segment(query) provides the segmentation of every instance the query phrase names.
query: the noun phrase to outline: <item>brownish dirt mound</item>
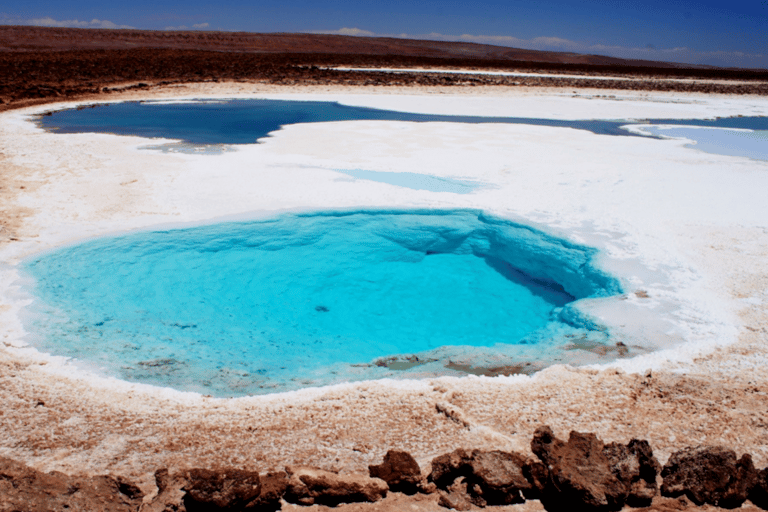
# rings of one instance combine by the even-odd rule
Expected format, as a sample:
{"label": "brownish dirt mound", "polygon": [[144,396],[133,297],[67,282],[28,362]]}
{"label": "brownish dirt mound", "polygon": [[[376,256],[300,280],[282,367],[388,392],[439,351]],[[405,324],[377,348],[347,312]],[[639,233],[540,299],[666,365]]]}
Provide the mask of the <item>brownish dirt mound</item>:
{"label": "brownish dirt mound", "polygon": [[374,55],[393,55],[413,57],[428,57],[518,61],[604,65],[652,65],[658,67],[682,67],[674,64],[646,61],[633,61],[603,56],[529,50],[471,43],[434,41],[392,38],[357,37],[336,35],[275,33],[271,34],[220,32],[127,30],[85,29],[18,26],[0,26],[0,51],[52,51],[89,49],[130,49],[141,47],[259,53],[312,53]]}
{"label": "brownish dirt mound", "polygon": [[[664,81],[654,79],[628,80],[619,79],[634,70],[600,67],[593,70],[594,74],[617,74],[617,80],[575,79],[561,76],[531,77],[489,75],[459,75],[448,73],[426,73],[415,71],[404,73],[341,71],[326,68],[331,66],[350,65],[376,66],[393,65],[400,67],[445,66],[474,69],[479,68],[476,61],[417,57],[315,54],[241,53],[175,49],[143,49],[128,50],[92,50],[31,52],[0,52],[0,111],[31,104],[101,95],[129,88],[141,88],[172,83],[228,80],[253,81],[285,85],[310,85],[481,86],[485,85],[617,89],[743,94],[768,94],[768,72],[764,82],[746,81],[728,83]],[[638,74],[647,72],[638,68]]]}
{"label": "brownish dirt mound", "polygon": [[[743,94],[768,94],[768,71],[686,68],[675,64],[625,60],[607,57],[526,50],[468,43],[305,34],[271,34],[80,29],[15,26],[0,26],[0,110],[66,98],[75,99],[133,88],[182,82],[241,80],[287,85],[414,85],[421,86],[484,85],[618,89]],[[450,74],[447,69],[532,71],[556,76],[534,77]],[[340,67],[395,67],[415,70],[407,73],[340,71],[327,68]],[[613,77],[617,80],[572,79],[562,74]],[[424,67],[447,70],[442,73],[424,73],[416,70]],[[669,78],[684,78],[690,81],[670,81]],[[713,83],[726,80],[730,83]]]}

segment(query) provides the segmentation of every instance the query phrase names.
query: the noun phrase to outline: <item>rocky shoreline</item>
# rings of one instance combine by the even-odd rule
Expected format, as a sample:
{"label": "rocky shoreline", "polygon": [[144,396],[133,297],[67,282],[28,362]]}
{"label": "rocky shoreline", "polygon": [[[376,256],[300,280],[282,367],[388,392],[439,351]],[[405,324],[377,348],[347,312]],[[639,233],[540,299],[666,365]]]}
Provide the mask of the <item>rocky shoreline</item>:
{"label": "rocky shoreline", "polygon": [[[573,510],[607,512],[628,508],[650,510],[680,510],[695,506],[710,506],[727,509],[740,508],[747,502],[768,511],[768,468],[756,470],[750,454],[737,455],[733,450],[720,446],[687,447],[673,453],[662,468],[647,441],[634,439],[627,443],[604,443],[593,433],[571,432],[568,441],[558,439],[549,426],[540,426],[535,432],[530,447],[536,458],[499,450],[460,449],[435,457],[426,473],[408,452],[389,449],[380,465],[370,465],[368,474],[341,473],[305,466],[286,466],[284,470],[266,473],[234,468],[158,470],[154,473],[156,490],[147,493],[124,476],[69,476],[59,472],[43,473],[11,459],[0,457],[0,512],[41,512],[54,510],[119,512],[278,511],[292,505],[336,507],[348,503],[372,504],[381,501],[390,493],[401,493],[415,502],[425,495],[441,508],[463,511],[502,507],[538,500],[545,510],[553,512]],[[673,505],[664,502],[676,498]]]}

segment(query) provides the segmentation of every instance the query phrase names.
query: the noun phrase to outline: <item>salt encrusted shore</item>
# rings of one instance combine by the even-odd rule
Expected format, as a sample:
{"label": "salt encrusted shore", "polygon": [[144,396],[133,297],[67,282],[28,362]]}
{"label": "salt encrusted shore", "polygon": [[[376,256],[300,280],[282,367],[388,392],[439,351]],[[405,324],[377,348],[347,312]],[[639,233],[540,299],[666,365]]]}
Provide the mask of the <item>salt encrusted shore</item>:
{"label": "salt encrusted shore", "polygon": [[[387,448],[407,449],[423,465],[434,456],[461,447],[529,452],[528,442],[537,426],[548,423],[561,438],[571,430],[594,432],[605,442],[647,438],[662,463],[680,445],[719,444],[752,454],[759,468],[768,463],[768,358],[765,303],[768,298],[768,163],[706,154],[684,147],[682,142],[599,136],[580,131],[516,125],[462,126],[364,122],[290,126],[272,135],[268,143],[213,156],[140,150],[147,140],[109,135],[45,133],[21,117],[50,107],[2,113],[0,122],[0,374],[0,453],[44,471],[123,474],[151,486],[151,468],[213,467],[219,465],[270,470],[294,463],[354,472],[380,460]],[[628,294],[593,310],[640,348],[660,350],[599,368],[552,367],[531,377],[444,377],[413,381],[362,382],[284,394],[224,400],[123,382],[76,369],[62,360],[25,348],[19,314],[27,299],[19,294],[15,264],[24,256],[79,239],[137,228],[288,211],[361,206],[396,207],[480,208],[502,216],[525,220],[603,249],[605,267],[625,279]],[[445,113],[571,119],[768,115],[767,98],[620,92],[600,90],[412,89],[277,88],[239,83],[178,86],[119,98],[261,97],[334,100],[356,105]],[[413,172],[484,180],[497,186],[466,196],[418,191],[347,178],[333,168]]]}

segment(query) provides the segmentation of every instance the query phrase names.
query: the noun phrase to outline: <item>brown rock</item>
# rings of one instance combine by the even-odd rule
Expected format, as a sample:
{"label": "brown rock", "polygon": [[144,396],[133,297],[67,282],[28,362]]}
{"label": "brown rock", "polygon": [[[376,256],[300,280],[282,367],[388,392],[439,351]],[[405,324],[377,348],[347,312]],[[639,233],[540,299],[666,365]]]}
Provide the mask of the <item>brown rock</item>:
{"label": "brown rock", "polygon": [[699,511],[701,509],[689,501],[684,495],[677,498],[666,498],[661,496],[657,496],[651,505],[633,510],[632,512],[673,512],[693,510]]}
{"label": "brown rock", "polygon": [[750,492],[749,499],[757,506],[768,511],[768,468],[766,468],[757,473],[755,484]]}
{"label": "brown rock", "polygon": [[143,495],[137,487],[123,479],[117,479],[110,476],[84,477],[71,477],[61,473],[42,473],[10,459],[0,457],[0,508],[0,512],[22,511],[27,512],[48,512],[54,510],[67,510],[71,512],[88,512],[97,510],[107,512],[135,512],[141,504]]}
{"label": "brown rock", "polygon": [[467,480],[470,492],[482,500],[488,505],[504,505],[524,502],[521,492],[530,490],[532,486],[523,473],[527,461],[522,455],[500,451],[490,451],[486,452],[474,450],[470,463],[471,473]]}
{"label": "brown rock", "polygon": [[472,509],[472,500],[469,494],[468,495],[467,484],[463,478],[459,478],[445,489],[440,491],[440,496],[438,500],[438,505],[447,508],[459,511],[468,511]]}
{"label": "brown rock", "polygon": [[525,477],[531,485],[531,488],[523,492],[526,499],[541,499],[542,493],[544,492],[549,476],[548,468],[543,463],[536,461],[530,461],[523,469]]}
{"label": "brown rock", "polygon": [[422,475],[418,464],[412,456],[408,453],[403,451],[390,450],[386,453],[382,465],[369,465],[369,473],[372,478],[379,478],[386,481],[391,491],[413,494],[417,492],[422,481]]}
{"label": "brown rock", "polygon": [[533,468],[533,463],[520,454],[497,451],[487,451],[475,450],[471,452],[461,449],[436,457],[432,462],[432,470],[428,478],[440,489],[446,490],[460,480],[467,484],[467,495],[472,502],[479,506],[521,503],[525,500],[521,492],[528,497],[538,497],[538,493],[529,480],[529,475],[542,473]]}
{"label": "brown rock", "polygon": [[305,505],[317,504],[335,506],[341,503],[362,502],[375,502],[386,496],[388,489],[386,482],[380,479],[356,475],[343,475],[305,467],[286,467],[289,478],[285,499],[290,502]]}
{"label": "brown rock", "polygon": [[141,512],[165,512],[169,511],[180,512],[187,512],[184,503],[184,498],[187,492],[183,489],[187,483],[186,479],[180,475],[171,476],[168,470],[164,468],[155,471],[155,482],[158,488],[158,494],[154,497],[150,503],[144,505]]}
{"label": "brown rock", "polygon": [[67,510],[73,511],[77,510],[88,511],[98,510],[111,511],[135,511],[142,502],[143,494],[139,488],[123,479],[109,476],[99,476],[95,477],[76,479],[69,489],[78,489],[71,496],[67,503]]}
{"label": "brown rock", "polygon": [[273,512],[281,509],[281,500],[287,490],[288,484],[288,477],[287,473],[281,471],[268,473],[260,477],[261,485],[261,492],[259,496],[248,504],[243,510],[247,511],[262,512]]}
{"label": "brown rock", "polygon": [[593,434],[571,433],[567,444],[556,438],[549,427],[545,426],[536,430],[532,443],[532,450],[542,461],[547,466],[548,476],[541,495],[542,504],[549,510],[588,510],[603,511],[618,510],[622,508],[629,493],[628,486],[617,478],[611,470],[611,465],[603,450],[605,445]]}
{"label": "brown rock", "polygon": [[468,476],[471,471],[470,463],[471,459],[471,454],[463,449],[458,449],[450,453],[439,456],[433,459],[431,463],[431,471],[428,477],[429,481],[434,482],[438,488],[445,489],[455,481],[459,476]]}
{"label": "brown rock", "polygon": [[191,469],[183,473],[187,483],[183,488],[186,492],[184,502],[187,512],[233,511],[241,509],[251,501],[258,497],[261,491],[259,472],[239,470],[231,468],[224,468],[219,470],[197,469]]}
{"label": "brown rock", "polygon": [[672,455],[662,471],[663,483],[661,487],[662,495],[672,497],[685,495],[698,505],[705,503],[725,508],[737,508],[744,502],[757,481],[757,475],[750,455],[746,454],[737,460],[735,452],[727,448],[714,446],[700,446],[679,451]]}
{"label": "brown rock", "polygon": [[626,445],[618,443],[611,443],[605,446],[603,452],[609,462],[611,471],[616,477],[628,487],[629,491],[626,502],[633,507],[649,506],[654,498],[658,493],[656,478],[661,468],[657,460],[653,455],[652,450],[647,441],[632,440]]}
{"label": "brown rock", "polygon": [[433,482],[429,482],[425,480],[421,481],[418,487],[418,492],[424,494],[433,494],[438,492],[438,488]]}

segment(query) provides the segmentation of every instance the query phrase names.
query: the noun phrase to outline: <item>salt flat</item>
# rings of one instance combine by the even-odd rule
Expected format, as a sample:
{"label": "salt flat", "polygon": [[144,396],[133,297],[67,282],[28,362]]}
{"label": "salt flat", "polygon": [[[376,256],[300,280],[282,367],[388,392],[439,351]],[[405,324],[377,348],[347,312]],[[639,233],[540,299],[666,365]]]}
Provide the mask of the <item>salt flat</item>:
{"label": "salt flat", "polygon": [[[549,423],[559,435],[571,429],[595,432],[605,440],[648,439],[662,460],[681,444],[722,443],[753,454],[757,466],[768,464],[768,413],[766,303],[768,296],[768,168],[767,162],[705,153],[684,146],[685,141],[601,136],[578,130],[524,125],[469,125],[364,121],[286,126],[260,143],[213,155],[141,149],[169,142],[103,134],[51,134],[38,128],[26,117],[64,104],[7,112],[0,115],[5,228],[0,233],[0,379],[2,383],[0,453],[48,470],[113,471],[145,478],[158,467],[227,464],[265,469],[298,462],[338,469],[360,469],[393,447],[410,450],[421,463],[456,446],[526,450],[532,432],[540,423]],[[26,255],[85,238],[142,228],[274,215],[279,212],[361,207],[474,208],[535,226],[602,250],[601,266],[623,280],[626,295],[584,303],[583,309],[611,327],[615,337],[639,355],[590,368],[552,367],[531,377],[444,377],[421,380],[363,382],[275,395],[224,400],[118,381],[26,347],[20,316],[29,299],[20,292],[16,264]],[[243,97],[337,101],[350,105],[439,114],[508,116],[559,119],[690,118],[768,115],[767,98],[593,91],[482,89],[417,89],[270,88],[246,84],[199,84],[165,89],[142,97],[172,100]],[[353,177],[339,172],[358,169],[376,172],[407,172],[491,184],[470,194],[416,190]]]}

